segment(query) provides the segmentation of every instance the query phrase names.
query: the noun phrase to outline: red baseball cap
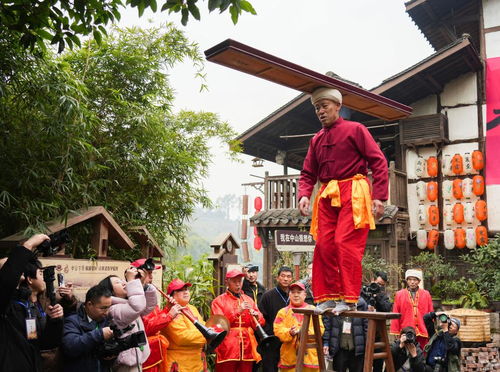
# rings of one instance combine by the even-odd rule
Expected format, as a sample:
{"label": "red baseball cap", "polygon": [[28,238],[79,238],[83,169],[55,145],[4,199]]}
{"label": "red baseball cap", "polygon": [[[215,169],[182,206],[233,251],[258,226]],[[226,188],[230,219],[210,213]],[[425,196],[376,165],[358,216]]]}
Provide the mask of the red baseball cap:
{"label": "red baseball cap", "polygon": [[[141,266],[145,263],[147,259],[145,258],[140,258],[142,259],[138,259],[132,262],[131,261],[131,266],[135,267],[137,268]],[[160,265],[155,265],[155,270],[160,269],[163,267]]]}
{"label": "red baseball cap", "polygon": [[289,289],[292,290],[294,288],[298,288],[305,291],[306,289],[304,284],[300,282],[295,282],[289,286]]}
{"label": "red baseball cap", "polygon": [[179,290],[185,287],[190,287],[193,285],[190,283],[185,282],[180,279],[176,278],[177,279],[173,279],[169,284],[167,290],[167,294],[171,295],[173,291]]}
{"label": "red baseball cap", "polygon": [[237,269],[232,269],[226,273],[226,279],[240,277],[245,277],[246,275],[239,270]]}

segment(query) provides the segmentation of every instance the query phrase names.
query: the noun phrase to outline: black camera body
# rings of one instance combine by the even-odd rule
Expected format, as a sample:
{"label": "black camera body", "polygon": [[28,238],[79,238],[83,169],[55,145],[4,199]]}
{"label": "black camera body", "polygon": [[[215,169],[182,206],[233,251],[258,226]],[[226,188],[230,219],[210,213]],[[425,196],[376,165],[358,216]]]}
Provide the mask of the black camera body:
{"label": "black camera body", "polygon": [[369,284],[362,287],[362,294],[361,292],[362,297],[366,300],[369,306],[375,306],[376,302],[375,296],[381,292],[381,286],[377,283],[374,282]]}
{"label": "black camera body", "polygon": [[406,339],[404,342],[404,343],[409,344],[415,344],[416,342],[416,334],[414,332],[410,331],[409,331],[405,333]]}
{"label": "black camera body", "polygon": [[147,339],[144,331],[139,331],[122,338],[120,338],[124,333],[134,328],[135,325],[133,324],[123,329],[120,329],[114,324],[110,326],[113,332],[113,338],[105,342],[99,349],[97,354],[100,359],[110,358],[115,357],[123,351],[127,350],[131,348],[139,347],[143,346],[147,344]]}
{"label": "black camera body", "polygon": [[443,366],[444,366],[446,361],[445,358],[435,356],[437,357],[434,357],[435,364],[434,367],[433,372],[442,372],[443,370]]}
{"label": "black camera body", "polygon": [[36,255],[42,255],[43,257],[52,256],[54,255],[62,249],[62,245],[71,242],[68,231],[65,229],[49,235],[50,241],[46,240],[37,246],[35,252]]}

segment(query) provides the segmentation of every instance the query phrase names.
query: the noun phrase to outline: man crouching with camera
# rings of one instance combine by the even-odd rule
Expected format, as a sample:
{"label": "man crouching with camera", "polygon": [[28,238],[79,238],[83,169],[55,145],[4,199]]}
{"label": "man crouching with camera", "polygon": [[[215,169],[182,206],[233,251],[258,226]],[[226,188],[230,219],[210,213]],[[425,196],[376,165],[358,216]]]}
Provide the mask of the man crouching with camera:
{"label": "man crouching with camera", "polygon": [[426,363],[426,372],[460,372],[460,353],[462,345],[461,341],[457,336],[460,326],[460,320],[456,318],[450,318],[446,313],[439,313],[431,312],[424,315],[424,321],[430,338],[428,344],[424,347],[427,354]]}
{"label": "man crouching with camera", "polygon": [[391,351],[394,363],[394,367],[396,371],[415,372],[424,372],[426,368],[422,351],[416,339],[415,328],[409,326],[402,329],[398,340],[397,338],[391,346]]}
{"label": "man crouching with camera", "polygon": [[100,358],[98,352],[104,346],[105,342],[113,337],[113,331],[111,330],[107,316],[112,303],[110,291],[101,285],[97,285],[90,288],[86,295],[85,303],[79,307],[77,313],[69,316],[64,320],[64,331],[62,343],[62,348],[64,356],[64,371],[74,372],[85,371],[108,371],[112,361],[107,361]]}

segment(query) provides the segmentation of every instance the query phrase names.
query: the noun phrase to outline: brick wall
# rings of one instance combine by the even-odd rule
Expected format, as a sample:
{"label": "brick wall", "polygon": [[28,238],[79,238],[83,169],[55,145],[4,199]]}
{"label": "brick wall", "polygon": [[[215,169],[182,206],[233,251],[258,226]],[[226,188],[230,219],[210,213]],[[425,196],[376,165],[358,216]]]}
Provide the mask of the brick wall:
{"label": "brick wall", "polygon": [[471,348],[461,348],[461,372],[487,372],[500,371],[500,363],[498,345],[494,343],[488,343],[485,347]]}

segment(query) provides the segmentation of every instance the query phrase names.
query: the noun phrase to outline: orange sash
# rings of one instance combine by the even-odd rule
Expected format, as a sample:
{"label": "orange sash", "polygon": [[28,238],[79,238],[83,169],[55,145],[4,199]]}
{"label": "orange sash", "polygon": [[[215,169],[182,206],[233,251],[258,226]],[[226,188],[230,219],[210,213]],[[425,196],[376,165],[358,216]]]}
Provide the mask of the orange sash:
{"label": "orange sash", "polygon": [[350,181],[352,180],[352,188],[351,197],[353,214],[354,228],[357,229],[369,226],[371,230],[375,230],[375,223],[372,211],[372,201],[370,188],[365,176],[357,173],[354,177],[342,180],[332,180],[328,182],[321,192],[316,195],[313,206],[313,211],[310,230],[310,233],[316,241],[317,240],[319,212],[319,204],[320,198],[331,198],[331,207],[341,207],[341,202],[339,183]]}

